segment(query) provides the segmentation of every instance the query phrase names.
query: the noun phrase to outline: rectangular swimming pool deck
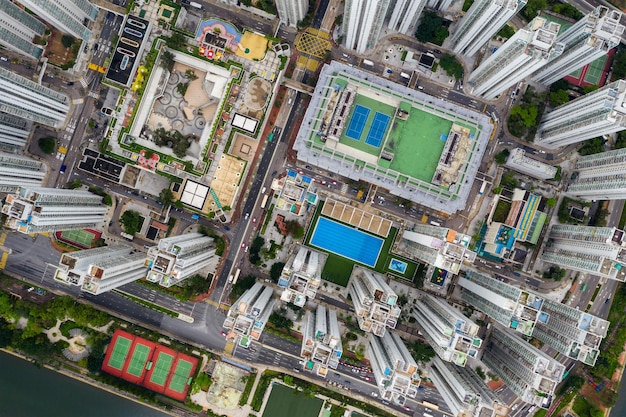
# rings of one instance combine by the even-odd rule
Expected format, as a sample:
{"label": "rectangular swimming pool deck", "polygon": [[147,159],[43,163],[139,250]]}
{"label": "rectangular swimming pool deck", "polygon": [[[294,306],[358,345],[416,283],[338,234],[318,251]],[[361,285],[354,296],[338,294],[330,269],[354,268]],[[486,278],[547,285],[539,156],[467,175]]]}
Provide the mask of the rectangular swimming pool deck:
{"label": "rectangular swimming pool deck", "polygon": [[347,226],[323,217],[319,217],[310,241],[311,245],[373,268],[376,264],[385,240],[361,231],[353,227]]}

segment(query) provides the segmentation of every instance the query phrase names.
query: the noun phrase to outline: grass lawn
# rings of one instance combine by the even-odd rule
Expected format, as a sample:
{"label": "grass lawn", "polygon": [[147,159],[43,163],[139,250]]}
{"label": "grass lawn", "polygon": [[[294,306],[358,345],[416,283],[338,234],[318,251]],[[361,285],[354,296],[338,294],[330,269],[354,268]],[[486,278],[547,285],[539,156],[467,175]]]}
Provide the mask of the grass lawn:
{"label": "grass lawn", "polygon": [[263,413],[263,417],[317,417],[324,402],[317,398],[312,398],[280,384],[273,384],[271,393]]}

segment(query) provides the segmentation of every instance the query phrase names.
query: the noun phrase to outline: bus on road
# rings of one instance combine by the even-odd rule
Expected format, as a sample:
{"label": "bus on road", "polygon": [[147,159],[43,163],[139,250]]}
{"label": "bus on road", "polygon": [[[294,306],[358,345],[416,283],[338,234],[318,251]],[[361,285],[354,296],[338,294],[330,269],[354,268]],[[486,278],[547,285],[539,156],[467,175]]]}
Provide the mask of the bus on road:
{"label": "bus on road", "polygon": [[261,203],[261,209],[265,209],[269,196],[269,194],[265,194]]}
{"label": "bus on road", "polygon": [[483,182],[479,191],[479,194],[483,194],[486,188],[487,184],[487,182],[483,180]]}

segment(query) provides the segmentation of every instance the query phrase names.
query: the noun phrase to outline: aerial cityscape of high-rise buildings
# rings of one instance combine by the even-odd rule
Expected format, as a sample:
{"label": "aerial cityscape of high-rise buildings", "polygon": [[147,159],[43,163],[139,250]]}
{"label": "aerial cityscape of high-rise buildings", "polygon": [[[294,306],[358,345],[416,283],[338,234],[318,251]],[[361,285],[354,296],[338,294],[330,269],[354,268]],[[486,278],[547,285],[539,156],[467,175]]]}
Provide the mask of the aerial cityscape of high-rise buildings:
{"label": "aerial cityscape of high-rise buildings", "polygon": [[[23,280],[28,294],[36,285],[91,302],[97,297],[103,308],[223,356],[224,362],[248,371],[258,364],[360,397],[385,409],[429,417],[523,417],[558,404],[559,386],[575,367],[602,364],[603,344],[609,343],[609,310],[620,284],[626,281],[626,242],[619,212],[626,189],[626,155],[621,134],[626,128],[626,82],[613,74],[624,31],[622,12],[606,4],[589,4],[584,10],[555,8],[526,14],[526,0],[477,0],[467,3],[445,0],[349,0],[314,3],[307,0],[275,0],[270,7],[233,0],[123,3],[81,0],[0,0],[0,189],[4,230],[0,236],[0,268]],[[440,19],[430,42],[418,42],[418,28],[431,18]],[[521,119],[527,131],[512,128]]]}

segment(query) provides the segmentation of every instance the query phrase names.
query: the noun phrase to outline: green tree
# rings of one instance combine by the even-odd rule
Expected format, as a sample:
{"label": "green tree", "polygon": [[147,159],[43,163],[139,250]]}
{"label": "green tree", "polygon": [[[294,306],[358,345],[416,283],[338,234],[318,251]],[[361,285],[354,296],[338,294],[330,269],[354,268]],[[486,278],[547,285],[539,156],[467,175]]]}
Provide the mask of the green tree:
{"label": "green tree", "polygon": [[597,137],[583,142],[583,144],[577,152],[581,155],[589,155],[596,154],[600,153],[604,151],[604,146],[605,140],[601,137]]}
{"label": "green tree", "polygon": [[262,237],[258,236],[253,240],[253,241],[249,249],[249,258],[250,262],[254,264],[258,264],[259,263],[261,259],[259,253],[261,249],[265,243],[265,241]]}
{"label": "green tree", "polygon": [[537,16],[539,11],[548,9],[548,5],[547,0],[529,0],[524,8],[519,12],[529,22]]}
{"label": "green tree", "polygon": [[161,66],[170,72],[172,72],[174,64],[175,64],[174,55],[169,51],[163,51],[161,55],[159,63],[160,65]]}
{"label": "green tree", "polygon": [[300,239],[303,237],[304,233],[304,229],[297,220],[287,220],[286,222],[285,220],[285,225],[287,233],[291,235],[295,239]]}
{"label": "green tree", "polygon": [[507,39],[511,37],[515,34],[515,29],[510,25],[506,23],[498,33],[498,37],[499,36]]}
{"label": "green tree", "polygon": [[62,45],[66,48],[71,48],[74,43],[75,43],[75,39],[72,36],[64,34],[61,39],[61,41]]}
{"label": "green tree", "polygon": [[561,268],[557,266],[551,266],[548,270],[543,272],[543,275],[542,275],[544,279],[549,279],[557,281],[561,281],[565,276],[567,272],[567,270],[563,268]]}
{"label": "green tree", "polygon": [[231,291],[229,295],[229,300],[234,303],[245,291],[251,288],[256,283],[256,279],[253,275],[249,275],[239,279],[232,287]]}
{"label": "green tree", "polygon": [[496,163],[500,165],[505,164],[510,154],[510,151],[506,148],[496,155],[494,159]]}
{"label": "green tree", "polygon": [[192,81],[197,79],[198,77],[192,69],[187,69],[185,72],[185,77],[190,80]]}
{"label": "green tree", "polygon": [[474,2],[474,0],[464,0],[464,5],[463,3],[462,10],[463,12],[467,12]]}
{"label": "green tree", "polygon": [[176,86],[176,91],[182,96],[184,96],[189,86],[189,82],[185,83],[178,83]]}
{"label": "green tree", "polygon": [[456,58],[446,53],[440,60],[440,65],[443,70],[450,76],[452,76],[457,79],[461,79],[463,75],[463,68],[461,64],[456,60]]}
{"label": "green tree", "polygon": [[268,322],[273,326],[278,329],[283,329],[290,333],[290,330],[294,323],[288,318],[286,316],[287,311],[283,307],[278,310],[273,312],[269,317]]}
{"label": "green tree", "polygon": [[43,152],[47,154],[53,154],[55,150],[56,146],[56,141],[54,138],[50,137],[43,137],[38,140],[38,145],[42,151]]}
{"label": "green tree", "polygon": [[557,199],[553,197],[549,197],[551,198],[546,199],[546,205],[551,208],[555,207],[557,202]]}
{"label": "green tree", "polygon": [[626,147],[626,131],[622,131],[618,132],[615,144],[615,149],[619,149],[624,148]]}
{"label": "green tree", "polygon": [[158,198],[160,202],[162,202],[165,207],[171,205],[174,199],[174,196],[170,188],[165,188],[160,191]]}
{"label": "green tree", "polygon": [[435,352],[429,344],[423,343],[419,341],[414,341],[414,342],[407,344],[407,349],[408,348],[414,360],[417,362],[427,363],[435,356]]}
{"label": "green tree", "polygon": [[184,47],[186,43],[186,37],[180,32],[175,32],[171,33],[173,34],[168,38],[166,38],[166,45],[171,48],[174,49],[180,49]]}
{"label": "green tree", "polygon": [[549,96],[550,104],[554,107],[556,107],[566,103],[570,101],[569,96],[566,90],[558,90],[554,92],[550,92]]}
{"label": "green tree", "polygon": [[422,15],[422,20],[415,34],[416,39],[421,42],[426,43],[430,42],[441,45],[445,39],[449,34],[443,18],[433,11],[425,11]]}
{"label": "green tree", "polygon": [[276,262],[271,266],[269,275],[273,282],[277,283],[279,279],[285,264],[284,262]]}
{"label": "green tree", "polygon": [[511,116],[515,116],[519,117],[524,127],[528,128],[536,125],[536,122],[538,111],[537,107],[533,104],[523,104],[521,105],[517,105],[511,108]]}
{"label": "green tree", "polygon": [[122,215],[119,220],[124,229],[126,233],[133,235],[139,231],[142,225],[143,221],[143,217],[137,211],[131,210],[126,210]]}
{"label": "green tree", "polygon": [[103,198],[103,204],[104,204],[108,206],[112,206],[112,197],[108,194],[106,194]]}
{"label": "green tree", "polygon": [[293,376],[286,374],[283,375],[283,380],[285,384],[289,386],[293,386]]}
{"label": "green tree", "polygon": [[557,3],[552,5],[552,11],[561,15],[567,17],[577,20],[582,19],[583,15],[578,9],[570,4],[566,3]]}
{"label": "green tree", "polygon": [[68,182],[64,187],[64,188],[69,189],[76,189],[81,187],[82,185],[82,181],[78,178]]}
{"label": "green tree", "polygon": [[612,82],[617,80],[626,78],[626,50],[619,48],[613,57],[613,63]]}

